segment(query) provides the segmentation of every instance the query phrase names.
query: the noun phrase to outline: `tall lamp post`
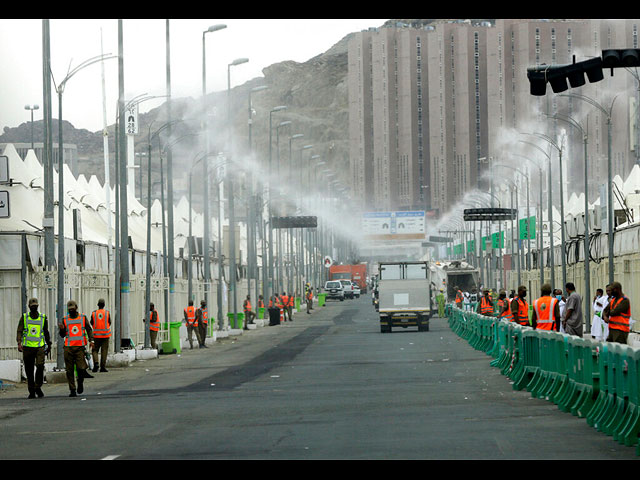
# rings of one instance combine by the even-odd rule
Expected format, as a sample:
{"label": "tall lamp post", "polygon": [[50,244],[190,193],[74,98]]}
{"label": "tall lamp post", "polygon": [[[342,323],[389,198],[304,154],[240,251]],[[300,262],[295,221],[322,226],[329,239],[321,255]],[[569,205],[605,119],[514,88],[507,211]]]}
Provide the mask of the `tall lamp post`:
{"label": "tall lamp post", "polygon": [[582,100],[590,104],[600,110],[605,116],[607,120],[608,143],[607,150],[607,216],[608,238],[608,271],[609,284],[613,283],[614,279],[614,225],[615,221],[614,216],[612,185],[613,181],[612,176],[612,160],[611,156],[612,144],[612,112],[614,103],[618,95],[614,97],[608,110],[599,103],[587,96],[575,94],[563,94],[559,96],[565,96]]}
{"label": "tall lamp post", "polygon": [[563,141],[560,146],[550,137],[544,134],[538,133],[534,133],[534,135],[546,141],[558,151],[559,165],[560,195],[560,210],[561,220],[560,224],[561,238],[561,257],[562,279],[562,289],[564,292],[567,281],[566,271],[565,228],[564,199],[563,171],[562,160],[562,156],[564,148]]}
{"label": "tall lamp post", "polygon": [[282,106],[277,106],[270,110],[269,115],[269,153],[268,176],[268,220],[269,224],[268,241],[268,284],[266,290],[265,301],[269,298],[273,292],[274,267],[273,262],[273,230],[271,221],[272,215],[272,156],[272,134],[273,130],[272,121],[272,114],[287,109],[287,106],[281,105]]}
{"label": "tall lamp post", "polygon": [[[204,295],[207,306],[209,305],[209,294],[211,282],[210,271],[210,256],[209,252],[210,234],[209,192],[209,178],[208,161],[203,162],[204,199],[203,201],[204,221],[203,244],[204,276]],[[203,138],[205,155],[209,157],[209,144],[207,114],[206,87],[206,44],[205,40],[206,34],[224,29],[227,26],[223,24],[217,24],[211,26],[203,32],[202,37],[202,101],[203,105],[202,118],[202,129],[204,133]],[[218,293],[218,311],[220,315],[221,293],[221,287],[219,284]]]}
{"label": "tall lamp post", "polygon": [[552,196],[551,173],[551,156],[538,145],[533,143],[522,140],[519,141],[535,148],[547,158],[547,174],[548,184],[547,188],[548,192],[548,208],[549,236],[550,245],[549,252],[550,276],[550,281],[552,292],[555,288],[555,270],[554,247],[553,222],[553,207]]}
{"label": "tall lamp post", "polygon": [[[54,79],[54,84],[58,97],[59,114],[58,125],[59,129],[58,134],[58,212],[59,217],[58,224],[58,253],[57,304],[58,302],[57,315],[58,323],[62,324],[64,313],[64,266],[65,262],[64,221],[64,166],[63,143],[62,102],[63,93],[67,82],[79,71],[95,63],[118,57],[108,54],[103,54],[84,61],[78,66],[69,72],[63,80],[56,87]],[[58,347],[57,355],[57,365],[60,369],[64,363],[63,356],[63,349]],[[61,337],[58,337],[58,346],[61,347]],[[53,80],[53,75],[51,72],[51,77]]]}
{"label": "tall lamp post", "polygon": [[35,104],[37,105],[25,105],[25,110],[30,110],[31,116],[31,148],[33,151],[34,147],[34,124],[33,126],[34,118],[34,113],[33,115],[34,110],[38,110],[39,109],[39,105]]}
{"label": "tall lamp post", "polygon": [[[232,310],[233,314],[233,326],[237,329],[237,282],[236,275],[237,271],[235,249],[236,244],[235,235],[235,216],[234,193],[234,185],[236,169],[233,165],[227,175],[229,206],[229,247],[230,263],[229,267],[230,273],[230,287],[233,306]],[[249,62],[247,58],[239,58],[228,64],[227,73],[228,84],[227,95],[228,148],[230,158],[234,154],[232,144],[232,129],[231,106],[231,67]]]}
{"label": "tall lamp post", "polygon": [[591,297],[590,288],[590,250],[589,246],[590,234],[589,230],[588,175],[588,154],[587,150],[588,140],[587,131],[574,119],[568,116],[556,114],[553,118],[566,122],[575,128],[581,133],[583,141],[584,159],[584,220],[585,226],[584,245],[585,287],[585,298],[584,307],[587,330],[591,329],[591,319],[590,312],[591,306],[590,301]]}

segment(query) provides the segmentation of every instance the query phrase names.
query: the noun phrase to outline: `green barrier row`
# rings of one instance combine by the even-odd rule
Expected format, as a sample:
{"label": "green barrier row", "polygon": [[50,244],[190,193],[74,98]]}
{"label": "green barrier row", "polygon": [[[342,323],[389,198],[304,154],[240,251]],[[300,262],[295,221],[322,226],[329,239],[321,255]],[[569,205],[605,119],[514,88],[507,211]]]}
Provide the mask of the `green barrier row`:
{"label": "green barrier row", "polygon": [[636,447],[636,453],[640,455],[638,436],[640,432],[640,352],[627,345],[607,342],[599,342],[553,331],[535,330],[515,323],[462,310],[448,304],[445,311],[450,328],[473,347],[493,357],[490,365],[499,369],[501,373],[511,379],[515,390],[526,389],[532,396],[554,402],[560,410],[585,419],[590,426],[608,435],[621,444]]}

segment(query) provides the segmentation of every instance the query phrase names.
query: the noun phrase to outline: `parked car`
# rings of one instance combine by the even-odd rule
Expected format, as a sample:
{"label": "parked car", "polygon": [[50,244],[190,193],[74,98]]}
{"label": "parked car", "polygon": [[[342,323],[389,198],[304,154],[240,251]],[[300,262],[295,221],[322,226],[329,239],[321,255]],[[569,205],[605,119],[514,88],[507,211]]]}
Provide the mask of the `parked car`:
{"label": "parked car", "polygon": [[345,298],[354,298],[354,291],[352,283],[350,280],[342,279],[338,281],[342,284],[344,292]]}
{"label": "parked car", "polygon": [[326,300],[333,299],[337,300],[344,301],[345,296],[343,287],[340,281],[328,281],[325,283],[324,290],[326,294]]}
{"label": "parked car", "polygon": [[355,298],[359,298],[360,294],[360,287],[357,283],[352,281],[351,284],[352,282],[354,296]]}

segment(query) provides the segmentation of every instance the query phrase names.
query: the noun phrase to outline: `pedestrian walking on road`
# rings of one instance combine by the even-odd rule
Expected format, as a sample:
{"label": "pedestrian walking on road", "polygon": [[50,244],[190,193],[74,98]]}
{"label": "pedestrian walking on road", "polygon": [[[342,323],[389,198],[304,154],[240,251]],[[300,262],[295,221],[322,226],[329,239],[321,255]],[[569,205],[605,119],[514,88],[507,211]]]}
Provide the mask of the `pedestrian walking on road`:
{"label": "pedestrian walking on road", "polygon": [[529,307],[528,303],[526,300],[527,290],[525,286],[522,285],[518,287],[518,295],[511,301],[510,306],[511,313],[513,317],[513,321],[517,323],[522,326],[530,326],[528,315]]}
{"label": "pedestrian walking on road", "polygon": [[90,323],[93,331],[94,345],[92,349],[93,369],[94,373],[98,371],[103,372],[109,372],[106,368],[106,364],[108,353],[109,340],[111,336],[111,325],[110,312],[105,309],[105,299],[98,299],[98,309],[92,312]]}
{"label": "pedestrian walking on road", "polygon": [[193,336],[194,332],[199,345],[201,344],[200,337],[200,333],[198,327],[198,323],[196,317],[196,309],[193,304],[193,300],[189,300],[188,305],[184,310],[184,318],[186,326],[188,336],[188,340],[190,344],[190,349],[193,349]]}
{"label": "pedestrian walking on road", "polygon": [[[148,321],[149,321],[150,340],[151,348],[154,349],[158,349],[156,341],[160,329],[160,325],[158,313],[155,309],[154,302],[149,304],[150,309]],[[146,317],[143,321],[147,321]]]}
{"label": "pedestrian walking on road", "polygon": [[[58,325],[60,336],[64,338],[64,359],[67,379],[70,392],[69,397],[76,397],[77,393],[82,394],[84,389],[83,384],[85,378],[94,378],[87,371],[88,366],[85,357],[85,347],[87,344],[87,336],[90,347],[94,345],[92,328],[87,320],[86,315],[79,313],[77,304],[73,299],[67,302],[68,314],[63,317],[62,323]],[[74,376],[77,371],[77,390]]]}
{"label": "pedestrian walking on road", "polygon": [[196,311],[196,320],[198,328],[200,334],[200,338],[198,339],[200,343],[199,348],[208,348],[206,345],[206,340],[208,324],[208,312],[206,302],[205,300],[201,300],[201,305]]}
{"label": "pedestrian walking on road", "polygon": [[591,330],[591,335],[594,340],[601,341],[605,341],[608,335],[609,328],[607,323],[603,321],[602,315],[605,308],[608,304],[611,293],[610,285],[606,285],[606,296],[601,288],[596,289],[596,295],[593,301],[593,314]]}
{"label": "pedestrian walking on road", "polygon": [[556,298],[551,295],[552,289],[550,284],[544,284],[541,288],[541,296],[533,302],[533,306],[532,319],[531,324],[534,329],[552,331],[557,331],[558,325],[561,319],[560,315],[559,302]]}
{"label": "pedestrian walking on road", "polygon": [[52,344],[48,327],[48,321],[46,315],[38,312],[38,299],[32,298],[28,301],[29,313],[24,313],[19,320],[17,330],[17,339],[18,349],[23,355],[23,361],[29,392],[28,399],[45,396],[41,389],[44,380],[45,358],[50,352]]}
{"label": "pedestrian walking on road", "polygon": [[567,334],[574,335],[580,337],[583,335],[583,324],[582,299],[575,290],[575,285],[570,282],[565,285],[566,290],[569,295],[566,301],[565,310],[562,319],[563,328]]}
{"label": "pedestrian walking on road", "polygon": [[626,344],[630,330],[631,308],[629,299],[623,294],[621,285],[618,281],[611,284],[611,296],[608,303],[603,312],[603,318],[609,327],[609,333],[606,341]]}

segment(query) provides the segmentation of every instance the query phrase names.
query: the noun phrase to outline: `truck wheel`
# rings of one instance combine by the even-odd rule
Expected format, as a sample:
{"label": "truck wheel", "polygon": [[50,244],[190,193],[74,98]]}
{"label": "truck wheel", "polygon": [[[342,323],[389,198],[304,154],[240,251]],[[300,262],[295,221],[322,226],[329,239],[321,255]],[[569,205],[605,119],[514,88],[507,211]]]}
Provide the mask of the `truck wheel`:
{"label": "truck wheel", "polygon": [[381,333],[391,333],[391,328],[392,327],[388,326],[381,325]]}

